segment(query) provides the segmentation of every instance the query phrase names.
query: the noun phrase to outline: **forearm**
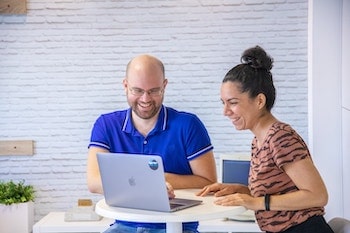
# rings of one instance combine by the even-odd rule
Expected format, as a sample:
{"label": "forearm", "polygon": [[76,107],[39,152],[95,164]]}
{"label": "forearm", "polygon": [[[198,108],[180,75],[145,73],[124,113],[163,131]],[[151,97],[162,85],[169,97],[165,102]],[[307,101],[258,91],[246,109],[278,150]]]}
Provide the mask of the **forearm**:
{"label": "forearm", "polygon": [[170,183],[173,187],[175,189],[197,188],[202,188],[205,186],[213,183],[213,181],[210,181],[210,180],[200,176],[196,175],[182,175],[171,173],[165,173],[165,177],[166,181]]}
{"label": "forearm", "polygon": [[[269,196],[269,200],[267,200],[268,204],[270,210],[286,210],[291,211],[304,209],[318,207],[323,207],[327,204],[328,198],[327,193],[321,193],[318,195],[314,195],[308,191],[300,190],[295,192],[279,195],[273,195],[273,194]],[[253,202],[249,203],[246,203],[246,207],[250,209],[257,210],[265,210],[266,208],[265,200],[265,196],[253,198]]]}
{"label": "forearm", "polygon": [[94,177],[90,175],[90,177],[88,174],[87,185],[88,183],[88,188],[91,193],[94,193],[103,194],[102,182],[101,181],[100,177]]}
{"label": "forearm", "polygon": [[98,163],[96,155],[99,152],[109,152],[106,150],[101,148],[95,147],[90,147],[88,154],[87,171],[87,182],[88,188],[90,192],[95,193],[103,194],[102,182],[101,180]]}
{"label": "forearm", "polygon": [[305,159],[286,165],[283,167],[288,176],[290,177],[295,185],[298,189],[296,191],[280,195],[275,195],[271,194],[270,201],[270,210],[297,210],[316,207],[323,207],[327,204],[328,200],[328,195],[327,190],[323,181],[319,173],[315,167],[310,159]]}
{"label": "forearm", "polygon": [[323,207],[327,204],[328,200],[328,196],[326,192],[325,193],[313,194],[307,191],[301,190],[295,192],[281,195],[271,195],[270,198],[270,209],[273,210],[297,210],[316,207]]}

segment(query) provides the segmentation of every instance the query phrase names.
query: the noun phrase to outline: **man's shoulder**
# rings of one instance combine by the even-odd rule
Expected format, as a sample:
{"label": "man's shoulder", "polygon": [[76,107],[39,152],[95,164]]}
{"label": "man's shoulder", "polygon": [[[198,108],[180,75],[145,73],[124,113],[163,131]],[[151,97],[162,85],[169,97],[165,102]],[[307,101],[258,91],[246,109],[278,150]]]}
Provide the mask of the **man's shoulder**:
{"label": "man's shoulder", "polygon": [[117,110],[115,111],[101,114],[99,118],[100,120],[107,121],[117,121],[124,120],[126,116],[128,111],[126,110]]}
{"label": "man's shoulder", "polygon": [[124,115],[125,117],[125,113],[126,114],[128,110],[126,109],[122,109],[124,110],[117,110],[112,112],[108,112],[101,114],[101,116],[105,116],[108,117],[113,116],[117,116]]}
{"label": "man's shoulder", "polygon": [[189,112],[185,111],[181,111],[170,107],[166,107],[169,117],[170,116],[178,117],[183,118],[194,118],[192,119],[199,118],[196,115],[196,114]]}
{"label": "man's shoulder", "polygon": [[168,109],[166,118],[169,119],[166,121],[170,124],[175,124],[180,128],[192,129],[197,128],[197,129],[204,128],[204,125],[200,118],[195,114],[190,112],[185,111],[181,111],[171,108],[166,108]]}

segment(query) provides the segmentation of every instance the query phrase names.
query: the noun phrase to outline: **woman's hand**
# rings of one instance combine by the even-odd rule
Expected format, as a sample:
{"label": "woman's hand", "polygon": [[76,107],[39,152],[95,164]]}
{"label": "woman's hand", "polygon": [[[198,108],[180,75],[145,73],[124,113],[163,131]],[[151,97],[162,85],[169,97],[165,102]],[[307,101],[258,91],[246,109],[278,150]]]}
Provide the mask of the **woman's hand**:
{"label": "woman's hand", "polygon": [[247,194],[237,193],[233,193],[235,194],[228,195],[221,197],[217,198],[214,202],[215,204],[223,206],[242,206],[248,209],[256,211],[256,210],[260,210],[264,208],[263,201],[263,197],[259,198],[255,198]]}
{"label": "woman's hand", "polygon": [[218,197],[236,193],[249,194],[250,196],[250,192],[247,186],[241,184],[235,183],[216,183],[206,186],[200,191],[195,195],[200,196],[204,196],[210,194],[214,194],[214,196]]}
{"label": "woman's hand", "polygon": [[236,194],[232,194],[217,198],[214,202],[215,204],[225,206],[245,206],[246,208],[247,203],[252,202],[254,198],[249,195],[245,194],[235,193]]}
{"label": "woman's hand", "polygon": [[215,183],[213,184],[205,186],[201,191],[200,191],[195,195],[200,196],[205,196],[209,194],[214,193],[214,196],[218,196],[216,197],[228,195],[236,192],[235,190],[237,189],[235,184],[227,184],[219,183]]}

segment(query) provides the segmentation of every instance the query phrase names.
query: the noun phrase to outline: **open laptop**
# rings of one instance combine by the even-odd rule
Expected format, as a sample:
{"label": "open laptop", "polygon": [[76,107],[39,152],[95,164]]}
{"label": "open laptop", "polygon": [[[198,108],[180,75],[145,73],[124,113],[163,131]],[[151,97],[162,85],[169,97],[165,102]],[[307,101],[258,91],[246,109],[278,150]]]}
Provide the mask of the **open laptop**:
{"label": "open laptop", "polygon": [[116,207],[131,208],[167,212],[171,212],[198,205],[202,202],[201,200],[183,199],[177,198],[169,199],[165,182],[163,163],[161,157],[156,155],[127,154],[125,153],[97,153],[97,157],[101,176],[105,200],[108,205]]}

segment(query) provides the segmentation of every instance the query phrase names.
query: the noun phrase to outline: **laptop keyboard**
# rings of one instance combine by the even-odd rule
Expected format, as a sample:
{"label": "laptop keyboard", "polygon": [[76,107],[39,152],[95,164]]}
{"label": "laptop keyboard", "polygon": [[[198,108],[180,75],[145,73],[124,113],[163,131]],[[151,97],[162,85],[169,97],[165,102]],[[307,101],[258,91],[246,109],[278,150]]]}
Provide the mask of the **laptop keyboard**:
{"label": "laptop keyboard", "polygon": [[178,208],[176,207],[182,206],[182,204],[174,203],[170,203],[170,204],[171,209]]}

